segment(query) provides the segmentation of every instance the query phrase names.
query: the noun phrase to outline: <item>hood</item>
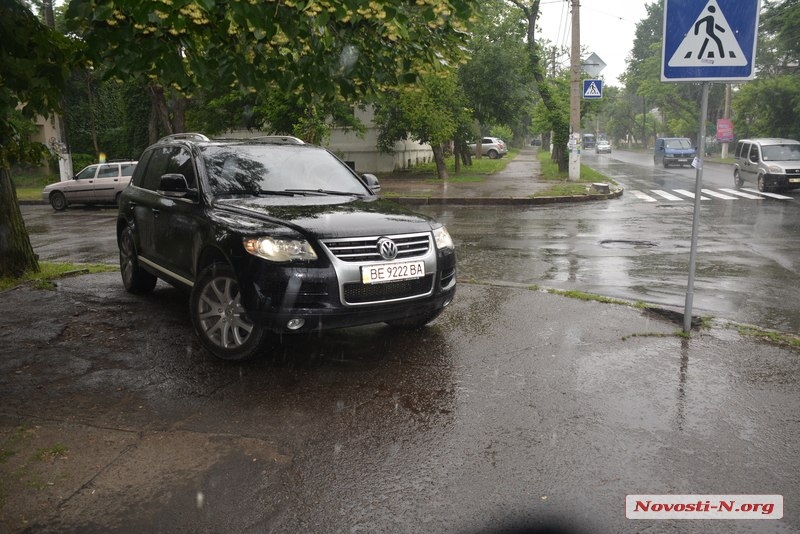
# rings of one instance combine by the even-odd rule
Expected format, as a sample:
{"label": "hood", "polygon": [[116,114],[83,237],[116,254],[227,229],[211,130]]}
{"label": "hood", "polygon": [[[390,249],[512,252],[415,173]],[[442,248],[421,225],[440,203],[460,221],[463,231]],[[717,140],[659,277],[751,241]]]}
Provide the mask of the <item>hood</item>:
{"label": "hood", "polygon": [[224,210],[234,217],[260,220],[268,223],[287,226],[303,234],[321,238],[387,235],[405,233],[426,232],[432,229],[433,219],[413,212],[393,202],[375,198],[359,199],[347,196],[332,196],[267,197],[257,197],[222,199],[215,200],[214,205],[217,209]]}

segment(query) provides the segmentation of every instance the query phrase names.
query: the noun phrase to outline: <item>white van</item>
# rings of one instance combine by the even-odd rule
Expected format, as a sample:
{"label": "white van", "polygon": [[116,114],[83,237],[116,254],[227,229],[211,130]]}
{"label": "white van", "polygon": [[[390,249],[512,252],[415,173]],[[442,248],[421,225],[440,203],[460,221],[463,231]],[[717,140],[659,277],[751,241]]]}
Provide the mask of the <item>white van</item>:
{"label": "white van", "polygon": [[800,187],[800,142],[795,140],[779,138],[760,138],[758,139],[746,139],[738,141],[735,152],[734,176],[735,188],[741,188],[746,181],[757,184],[758,190],[763,192],[781,189],[790,189]]}

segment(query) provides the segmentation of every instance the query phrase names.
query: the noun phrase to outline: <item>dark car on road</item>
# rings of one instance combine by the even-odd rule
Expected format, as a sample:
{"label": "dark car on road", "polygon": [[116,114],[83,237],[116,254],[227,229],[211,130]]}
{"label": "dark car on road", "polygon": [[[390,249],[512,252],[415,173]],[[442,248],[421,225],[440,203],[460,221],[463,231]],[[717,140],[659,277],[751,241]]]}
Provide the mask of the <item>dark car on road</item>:
{"label": "dark car on road", "polygon": [[671,165],[686,166],[690,166],[696,156],[696,150],[688,138],[657,138],[654,147],[654,153],[653,160],[655,165],[662,165],[665,169]]}
{"label": "dark car on road", "polygon": [[305,332],[383,322],[401,328],[418,328],[435,319],[454,297],[456,285],[456,260],[452,239],[442,224],[378,197],[379,183],[373,174],[360,175],[326,149],[304,143],[294,138],[266,138],[251,140],[211,140],[201,134],[178,134],[163,139],[143,152],[131,182],[120,201],[117,231],[122,278],[127,291],[141,294],[153,289],[158,278],[190,290],[190,316],[199,339],[210,352],[223,359],[240,360],[255,355],[272,333]]}

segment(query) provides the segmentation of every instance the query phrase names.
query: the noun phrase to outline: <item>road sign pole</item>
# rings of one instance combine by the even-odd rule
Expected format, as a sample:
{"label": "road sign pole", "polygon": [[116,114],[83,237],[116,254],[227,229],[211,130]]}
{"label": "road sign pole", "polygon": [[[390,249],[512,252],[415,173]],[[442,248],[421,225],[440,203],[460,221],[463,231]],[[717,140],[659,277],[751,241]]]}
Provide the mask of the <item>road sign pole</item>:
{"label": "road sign pole", "polygon": [[694,281],[701,207],[701,202],[703,171],[706,146],[707,115],[709,94],[709,82],[704,82],[702,86],[702,97],[699,138],[696,161],[696,177],[694,207],[690,254],[689,267],[689,275],[686,295],[683,328],[685,333],[691,332]]}

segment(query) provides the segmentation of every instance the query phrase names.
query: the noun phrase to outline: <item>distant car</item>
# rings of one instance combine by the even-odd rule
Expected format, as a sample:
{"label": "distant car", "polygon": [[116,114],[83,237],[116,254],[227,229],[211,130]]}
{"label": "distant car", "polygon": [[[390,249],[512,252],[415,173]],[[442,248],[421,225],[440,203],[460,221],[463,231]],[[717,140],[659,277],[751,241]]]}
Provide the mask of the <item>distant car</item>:
{"label": "distant car", "polygon": [[654,165],[662,164],[665,169],[673,164],[690,166],[696,155],[696,151],[691,142],[688,138],[657,138],[654,150]]}
{"label": "distant car", "polygon": [[70,204],[117,204],[121,193],[128,185],[137,163],[136,161],[115,161],[90,165],[83,169],[70,180],[58,182],[46,186],[42,193],[43,200],[48,201],[55,210],[62,211]]}
{"label": "distant car", "polygon": [[758,190],[763,192],[779,189],[790,189],[800,187],[800,143],[796,140],[777,138],[761,138],[757,139],[746,139],[738,141],[735,152],[734,177],[734,182],[737,189],[741,188],[746,181],[757,184]]}
{"label": "distant car", "polygon": [[595,149],[595,153],[599,154],[602,153],[612,153],[612,148],[610,142],[606,140],[601,140],[596,143]]}
{"label": "distant car", "polygon": [[[502,139],[494,137],[484,137],[481,141],[481,153],[488,156],[491,159],[497,159],[507,154],[508,152],[507,146]],[[468,144],[470,149],[474,155],[477,155],[477,144],[473,142]]]}

